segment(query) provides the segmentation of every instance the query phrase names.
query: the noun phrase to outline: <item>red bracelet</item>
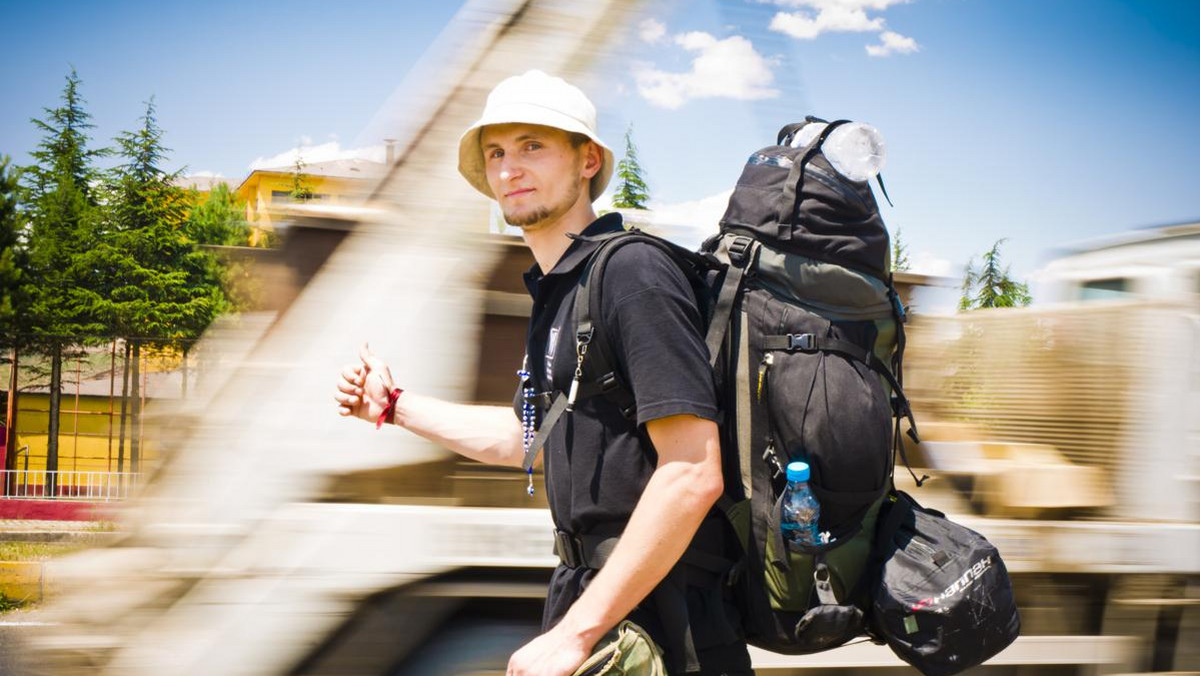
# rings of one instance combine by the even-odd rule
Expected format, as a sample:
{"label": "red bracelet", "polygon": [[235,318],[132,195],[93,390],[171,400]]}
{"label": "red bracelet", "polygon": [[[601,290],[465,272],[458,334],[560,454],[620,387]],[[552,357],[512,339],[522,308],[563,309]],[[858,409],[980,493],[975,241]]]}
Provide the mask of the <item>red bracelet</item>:
{"label": "red bracelet", "polygon": [[376,429],[380,429],[385,421],[393,422],[396,405],[397,400],[403,391],[401,388],[395,388],[389,395],[388,400],[388,404],[377,420]]}

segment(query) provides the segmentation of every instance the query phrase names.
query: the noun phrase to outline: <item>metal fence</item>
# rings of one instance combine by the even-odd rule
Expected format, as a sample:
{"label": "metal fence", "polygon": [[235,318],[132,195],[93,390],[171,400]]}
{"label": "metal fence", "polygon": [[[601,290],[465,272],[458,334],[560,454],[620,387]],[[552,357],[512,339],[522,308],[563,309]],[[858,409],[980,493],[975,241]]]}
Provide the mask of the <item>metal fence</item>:
{"label": "metal fence", "polygon": [[0,484],[4,487],[0,499],[74,500],[81,501],[113,501],[127,498],[140,479],[140,474],[129,472],[25,470],[0,470]]}

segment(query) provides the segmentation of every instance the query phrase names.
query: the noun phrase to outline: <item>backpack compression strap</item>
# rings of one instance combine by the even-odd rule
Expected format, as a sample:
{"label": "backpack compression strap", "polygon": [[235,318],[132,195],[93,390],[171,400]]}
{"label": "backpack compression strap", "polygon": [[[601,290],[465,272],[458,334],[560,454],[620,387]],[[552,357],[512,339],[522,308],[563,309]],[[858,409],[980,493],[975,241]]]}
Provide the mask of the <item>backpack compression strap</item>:
{"label": "backpack compression strap", "polygon": [[915,436],[915,422],[906,397],[899,382],[883,362],[873,353],[853,343],[835,339],[824,338],[812,333],[764,336],[761,342],[763,350],[776,350],[810,352],[828,352],[840,354],[863,363],[886,379],[901,403],[899,413],[910,421],[910,436]]}
{"label": "backpack compression strap", "polygon": [[710,366],[715,366],[727,333],[736,297],[742,286],[746,273],[750,268],[761,247],[761,243],[747,236],[738,236],[731,239],[726,250],[729,261],[721,287],[718,293],[714,310],[706,337],[706,343],[710,357]]}
{"label": "backpack compression strap", "polygon": [[804,169],[811,157],[815,155],[833,130],[840,126],[849,123],[849,120],[837,120],[828,124],[814,140],[795,158],[781,191],[777,205],[777,216],[778,230],[777,237],[781,240],[790,240],[792,236],[792,227],[797,217],[796,213],[799,187],[803,176]]}
{"label": "backpack compression strap", "polygon": [[[908,400],[903,391],[901,384],[884,363],[872,352],[850,342],[835,339],[823,338],[812,333],[798,334],[772,335],[763,337],[761,342],[763,350],[777,350],[810,352],[826,352],[840,354],[863,363],[886,379],[892,388],[896,401],[897,432],[893,436],[893,443],[912,474],[903,444],[898,433],[900,416],[908,419],[909,425],[908,434],[916,444],[920,442],[914,417]],[[913,475],[918,487],[925,481]]]}

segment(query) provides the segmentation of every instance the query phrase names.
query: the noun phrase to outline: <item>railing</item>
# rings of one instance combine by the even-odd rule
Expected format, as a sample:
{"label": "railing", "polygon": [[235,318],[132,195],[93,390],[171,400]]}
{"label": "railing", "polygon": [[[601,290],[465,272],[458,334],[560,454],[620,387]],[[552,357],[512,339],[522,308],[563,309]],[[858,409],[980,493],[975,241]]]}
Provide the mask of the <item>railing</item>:
{"label": "railing", "polygon": [[112,501],[126,499],[139,480],[141,474],[128,472],[20,470],[0,470],[0,499],[74,500],[83,501]]}

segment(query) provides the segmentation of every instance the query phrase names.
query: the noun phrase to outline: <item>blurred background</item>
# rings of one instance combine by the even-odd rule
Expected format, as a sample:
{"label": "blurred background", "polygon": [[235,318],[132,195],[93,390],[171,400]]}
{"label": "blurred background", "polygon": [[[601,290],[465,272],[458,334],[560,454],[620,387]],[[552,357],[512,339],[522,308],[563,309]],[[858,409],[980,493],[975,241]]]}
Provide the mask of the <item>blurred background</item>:
{"label": "blurred background", "polygon": [[[925,487],[898,471],[897,485],[995,541],[1015,578],[1024,635],[977,672],[1027,674],[1200,671],[1200,198],[1191,176],[1200,153],[1200,5],[1190,1],[708,0],[697,2],[474,0],[464,3],[210,3],[204,7],[130,2],[55,5],[0,3],[9,59],[0,75],[0,303],[0,402],[5,410],[0,445],[0,674],[501,674],[510,652],[536,634],[553,555],[544,492],[527,497],[522,473],[463,460],[410,435],[337,417],[332,397],[337,374],[367,339],[406,389],[454,400],[508,405],[512,398],[531,304],[519,277],[534,261],[515,230],[456,174],[457,142],[498,80],[534,67],[569,78],[598,104],[601,134],[637,181],[616,180],[596,206],[692,248],[714,231],[747,156],[805,114],[868,121],[888,144],[882,213],[892,235],[895,282],[912,312],[904,371],[924,442],[905,449]],[[759,674],[907,672],[886,647],[862,643],[798,658],[752,651]]]}

